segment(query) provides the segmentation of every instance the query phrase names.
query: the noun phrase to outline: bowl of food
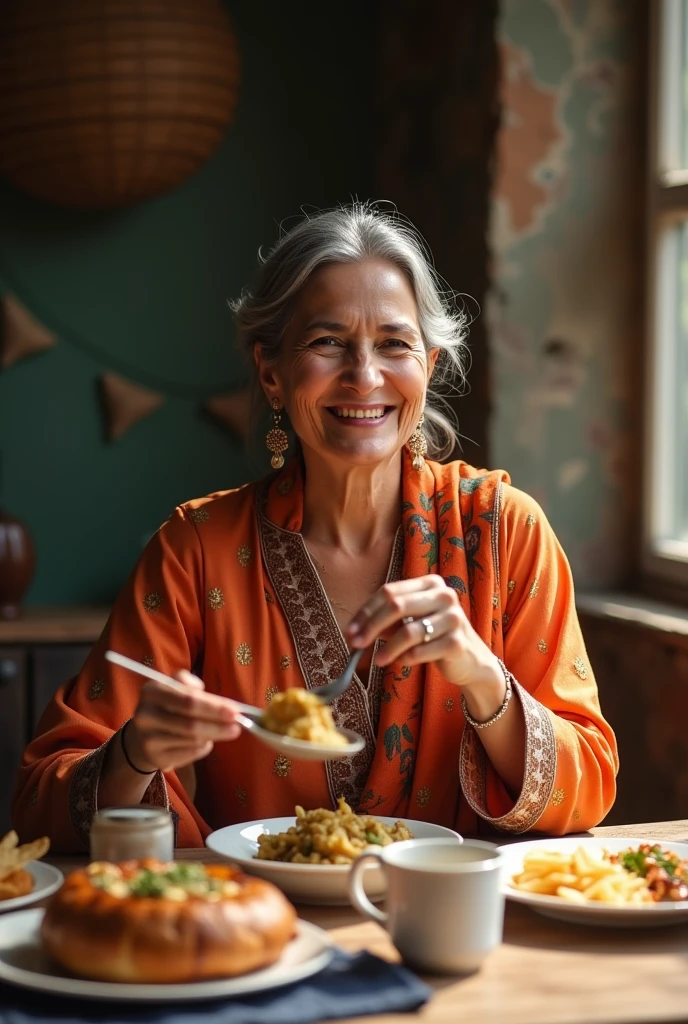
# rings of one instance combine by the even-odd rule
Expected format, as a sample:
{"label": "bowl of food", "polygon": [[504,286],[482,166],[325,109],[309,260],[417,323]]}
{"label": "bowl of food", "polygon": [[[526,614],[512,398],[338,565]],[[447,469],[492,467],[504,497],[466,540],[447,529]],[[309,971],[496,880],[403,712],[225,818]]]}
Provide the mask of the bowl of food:
{"label": "bowl of food", "polygon": [[[355,813],[341,797],[336,810],[321,808],[305,810],[297,805],[294,816],[269,818],[227,826],[212,833],[206,838],[206,845],[214,852],[238,865],[246,872],[271,881],[295,902],[326,905],[349,905],[348,879],[351,863],[363,852],[410,838],[460,837],[454,830],[427,822]],[[372,865],[364,871],[364,887],[369,899],[377,902],[385,898],[386,882],[380,867]]]}

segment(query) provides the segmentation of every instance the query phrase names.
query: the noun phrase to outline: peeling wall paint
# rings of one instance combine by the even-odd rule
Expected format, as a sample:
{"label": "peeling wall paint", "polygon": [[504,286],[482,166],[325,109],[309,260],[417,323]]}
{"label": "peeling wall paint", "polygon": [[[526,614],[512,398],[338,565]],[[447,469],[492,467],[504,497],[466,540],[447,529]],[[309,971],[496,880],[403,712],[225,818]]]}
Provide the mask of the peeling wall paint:
{"label": "peeling wall paint", "polygon": [[638,58],[644,35],[643,4],[618,0],[504,0],[500,29],[503,108],[491,226],[493,285],[489,307],[494,410],[490,429],[491,463],[509,470],[513,483],[541,502],[567,553],[578,585],[589,589],[622,584],[631,565],[639,460],[634,392],[642,318],[642,265],[644,88]]}

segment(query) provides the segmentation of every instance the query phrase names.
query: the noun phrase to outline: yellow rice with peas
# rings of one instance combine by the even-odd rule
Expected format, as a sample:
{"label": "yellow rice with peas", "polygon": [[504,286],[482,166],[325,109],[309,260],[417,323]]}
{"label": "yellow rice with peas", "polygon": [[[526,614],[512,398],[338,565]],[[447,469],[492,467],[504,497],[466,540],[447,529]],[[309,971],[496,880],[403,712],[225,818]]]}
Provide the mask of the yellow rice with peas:
{"label": "yellow rice with peas", "polygon": [[373,816],[355,814],[343,798],[339,798],[336,811],[319,808],[307,812],[300,806],[295,806],[296,823],[285,832],[274,834],[266,834],[258,837],[259,849],[256,855],[258,859],[297,863],[322,864],[349,864],[360,854],[370,847],[385,846],[391,843],[413,838],[413,834],[405,823],[398,821],[391,826],[387,826]]}

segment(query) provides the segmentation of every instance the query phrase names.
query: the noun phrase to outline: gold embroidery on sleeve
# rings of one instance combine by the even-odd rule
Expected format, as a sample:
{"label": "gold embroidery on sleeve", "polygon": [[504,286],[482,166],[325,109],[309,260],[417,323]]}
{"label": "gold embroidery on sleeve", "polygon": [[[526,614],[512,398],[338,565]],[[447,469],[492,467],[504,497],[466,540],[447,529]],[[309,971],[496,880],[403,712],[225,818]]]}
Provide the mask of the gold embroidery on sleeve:
{"label": "gold embroidery on sleeve", "polygon": [[278,492],[282,495],[287,495],[291,490],[293,486],[293,478],[289,477],[281,481],[278,486]]}
{"label": "gold embroidery on sleeve", "polygon": [[142,659],[142,663],[147,667],[151,667],[151,668],[155,666],[155,657],[152,655],[147,655]]}
{"label": "gold embroidery on sleeve", "polygon": [[427,786],[422,786],[418,791],[416,795],[416,801],[419,807],[424,808],[430,803],[431,797],[431,789]]}
{"label": "gold embroidery on sleeve", "polygon": [[266,602],[270,604],[274,604],[274,600],[272,596],[266,588],[264,588],[264,594]]}
{"label": "gold embroidery on sleeve", "polygon": [[280,669],[284,670],[288,669],[291,665],[291,657],[288,655],[283,655],[280,659]]}
{"label": "gold embroidery on sleeve", "polygon": [[494,594],[492,599],[493,607],[497,609],[499,601],[498,595]]}
{"label": "gold embroidery on sleeve", "polygon": [[252,652],[250,647],[247,643],[243,642],[239,644],[239,645],[236,651],[236,658],[240,665],[247,666],[251,664],[252,660]]}
{"label": "gold embroidery on sleeve", "polygon": [[224,596],[222,590],[216,587],[208,591],[208,601],[209,605],[212,610],[219,610],[223,608],[224,604]]}
{"label": "gold embroidery on sleeve", "polygon": [[275,695],[280,692],[278,687],[273,685],[268,687],[265,692],[265,699],[267,704],[269,704]]}
{"label": "gold embroidery on sleeve", "polygon": [[539,576],[536,576],[533,581],[530,588],[529,593],[529,597],[531,600],[535,598],[539,590]]}
{"label": "gold embroidery on sleeve", "polygon": [[444,706],[445,710],[449,712],[453,711],[455,705],[455,701],[451,698],[447,698],[444,702]]}
{"label": "gold embroidery on sleeve", "polygon": [[245,789],[241,784],[236,787],[236,794],[238,801],[242,807],[245,807],[247,803],[247,793]]}
{"label": "gold embroidery on sleeve", "polygon": [[486,805],[487,779],[487,757],[474,729],[468,727],[463,731],[459,756],[459,765],[461,785],[467,801],[480,817],[505,831],[521,833],[532,829],[549,805],[557,770],[557,745],[550,712],[514,680],[514,696],[520,699],[526,727],[526,743],[524,780],[522,789],[513,808],[505,814],[496,818],[490,816]]}
{"label": "gold embroidery on sleeve", "polygon": [[277,755],[273,764],[273,771],[279,778],[285,778],[290,774],[292,766],[290,760],[282,755]]}
{"label": "gold embroidery on sleeve", "polygon": [[538,649],[542,654],[546,654],[548,651],[548,647],[547,642],[543,639],[539,639],[537,645]]}
{"label": "gold embroidery on sleeve", "polygon": [[92,683],[88,691],[88,696],[89,700],[95,700],[101,697],[105,690],[105,680],[102,678],[97,678]]}
{"label": "gold embroidery on sleeve", "polygon": [[209,512],[204,508],[195,508],[188,511],[189,518],[196,524],[208,521],[210,517]]}
{"label": "gold embroidery on sleeve", "polygon": [[536,524],[536,519],[534,515],[528,514],[526,518],[525,525],[530,528]]}
{"label": "gold embroidery on sleeve", "polygon": [[239,563],[242,567],[247,567],[250,563],[252,559],[252,548],[248,545],[244,544],[239,547],[237,551],[237,556]]}
{"label": "gold embroidery on sleeve", "polygon": [[514,579],[510,579],[507,586],[508,592],[510,595],[513,593],[516,586],[516,582]]}
{"label": "gold embroidery on sleeve", "polygon": [[563,803],[565,796],[565,792],[563,788],[558,788],[553,791],[551,798],[551,804],[555,806],[559,806]]}
{"label": "gold embroidery on sleeve", "polygon": [[152,613],[158,611],[161,607],[163,603],[163,599],[160,593],[156,592],[150,592],[152,593],[145,594],[143,598],[143,606],[146,611]]}
{"label": "gold embroidery on sleeve", "polygon": [[584,661],[580,657],[576,657],[573,662],[573,667],[576,673],[580,679],[584,680],[588,677],[587,667]]}
{"label": "gold embroidery on sleeve", "polygon": [[572,820],[576,821],[580,820],[581,814],[579,809],[575,808],[572,814]]}

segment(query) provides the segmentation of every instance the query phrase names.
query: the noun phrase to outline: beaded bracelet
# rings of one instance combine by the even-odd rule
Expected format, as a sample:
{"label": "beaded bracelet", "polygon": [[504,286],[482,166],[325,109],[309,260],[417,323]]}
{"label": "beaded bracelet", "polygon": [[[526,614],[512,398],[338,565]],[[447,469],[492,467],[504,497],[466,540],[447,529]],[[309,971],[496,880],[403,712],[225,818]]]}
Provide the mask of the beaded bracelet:
{"label": "beaded bracelet", "polygon": [[126,749],[124,736],[127,728],[131,721],[130,718],[122,727],[120,731],[120,738],[122,751],[126,761],[130,768],[139,774],[144,775],[151,775],[156,773],[157,769],[150,771],[144,771],[136,767],[131,760]]}
{"label": "beaded bracelet", "polygon": [[512,696],[512,681],[513,677],[501,660],[497,659],[504,674],[506,685],[506,693],[502,704],[498,710],[489,718],[482,722],[475,719],[469,713],[464,695],[461,693],[461,706],[466,720],[474,729],[484,729],[489,727],[499,720],[503,716],[506,711]]}

